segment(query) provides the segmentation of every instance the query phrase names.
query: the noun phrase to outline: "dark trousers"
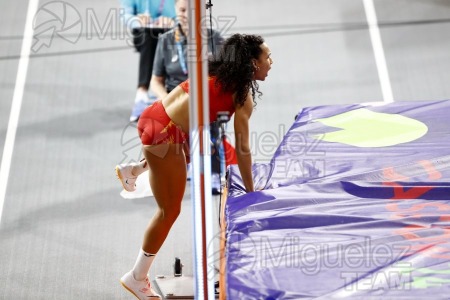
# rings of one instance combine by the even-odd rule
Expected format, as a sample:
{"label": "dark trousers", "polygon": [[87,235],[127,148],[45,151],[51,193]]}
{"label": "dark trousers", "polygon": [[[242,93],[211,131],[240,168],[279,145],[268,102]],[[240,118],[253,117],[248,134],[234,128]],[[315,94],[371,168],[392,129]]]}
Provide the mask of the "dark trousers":
{"label": "dark trousers", "polygon": [[211,140],[214,145],[215,152],[211,155],[211,167],[212,173],[217,173],[218,175],[221,171],[221,166],[219,149],[220,141],[220,127],[217,122],[212,122],[210,125],[210,132]]}
{"label": "dark trousers", "polygon": [[170,29],[162,28],[138,28],[133,30],[133,40],[136,51],[140,53],[139,66],[139,70],[138,87],[144,87],[148,90],[152,74],[153,64],[159,35],[165,32]]}

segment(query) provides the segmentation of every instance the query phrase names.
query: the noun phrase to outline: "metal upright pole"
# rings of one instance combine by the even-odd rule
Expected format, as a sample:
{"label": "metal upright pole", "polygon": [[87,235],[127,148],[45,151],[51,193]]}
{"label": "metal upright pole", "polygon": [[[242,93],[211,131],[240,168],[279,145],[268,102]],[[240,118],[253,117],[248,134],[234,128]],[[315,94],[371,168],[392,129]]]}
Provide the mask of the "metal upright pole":
{"label": "metal upright pole", "polygon": [[193,205],[194,227],[194,267],[195,299],[214,299],[214,250],[212,246],[213,225],[212,217],[213,213],[211,190],[211,172],[210,149],[209,116],[208,76],[207,55],[208,51],[207,32],[205,24],[206,7],[204,0],[189,0],[189,21],[188,52],[187,56],[189,69],[190,97],[190,145],[191,161],[193,174],[191,184],[191,197]]}

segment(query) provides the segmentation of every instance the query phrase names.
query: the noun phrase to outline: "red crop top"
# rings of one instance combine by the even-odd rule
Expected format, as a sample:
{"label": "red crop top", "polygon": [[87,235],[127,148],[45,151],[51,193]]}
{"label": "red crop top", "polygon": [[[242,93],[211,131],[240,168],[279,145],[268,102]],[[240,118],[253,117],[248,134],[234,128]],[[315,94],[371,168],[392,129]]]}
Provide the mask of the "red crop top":
{"label": "red crop top", "polygon": [[[234,114],[235,110],[233,99],[231,93],[225,93],[221,90],[221,86],[216,84],[216,77],[208,77],[209,89],[209,96],[210,100],[209,107],[209,114],[210,122],[216,121],[217,117],[217,113],[220,111],[229,111],[229,118]],[[181,83],[180,82],[180,87],[187,93],[189,93],[189,80],[187,80]]]}

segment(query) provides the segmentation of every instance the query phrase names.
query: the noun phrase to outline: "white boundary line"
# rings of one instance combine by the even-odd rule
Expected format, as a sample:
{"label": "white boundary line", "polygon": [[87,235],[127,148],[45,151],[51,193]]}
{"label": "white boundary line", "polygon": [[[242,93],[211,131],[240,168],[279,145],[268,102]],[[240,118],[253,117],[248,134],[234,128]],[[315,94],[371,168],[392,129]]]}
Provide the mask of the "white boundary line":
{"label": "white boundary line", "polygon": [[394,99],[392,90],[387,66],[383,47],[380,33],[375,9],[374,5],[373,0],[363,0],[364,7],[368,25],[373,49],[382,91],[383,99],[384,102],[389,103],[394,102]]}
{"label": "white boundary line", "polygon": [[7,130],[0,168],[0,225],[2,216],[8,181],[16,134],[22,102],[28,67],[32,41],[34,32],[33,27],[33,20],[38,8],[39,0],[29,0],[23,39],[15,86],[11,108]]}

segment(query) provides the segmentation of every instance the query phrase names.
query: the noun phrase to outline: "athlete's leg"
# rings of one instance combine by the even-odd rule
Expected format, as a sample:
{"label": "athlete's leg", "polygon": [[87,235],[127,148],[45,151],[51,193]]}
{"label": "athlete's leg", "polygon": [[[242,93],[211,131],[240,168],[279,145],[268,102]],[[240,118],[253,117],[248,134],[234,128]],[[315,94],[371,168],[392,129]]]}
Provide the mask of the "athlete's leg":
{"label": "athlete's leg", "polygon": [[157,253],[164,242],[172,226],[179,214],[186,184],[186,164],[185,153],[183,149],[183,144],[163,144],[152,146],[143,146],[143,151],[145,159],[149,166],[149,181],[158,206],[156,213],[149,223],[145,231],[142,247],[139,252],[136,262],[132,270],[128,272],[121,278],[121,282],[124,287],[140,299],[153,299],[160,298],[158,294],[153,290],[148,279],[148,272]]}
{"label": "athlete's leg", "polygon": [[143,152],[150,169],[149,175],[149,179],[153,194],[158,205],[158,209],[149,223],[145,232],[142,249],[148,253],[156,254],[162,245],[179,214],[181,209],[181,202],[184,195],[186,184],[186,159],[183,144],[164,144],[153,146],[143,146]]}

